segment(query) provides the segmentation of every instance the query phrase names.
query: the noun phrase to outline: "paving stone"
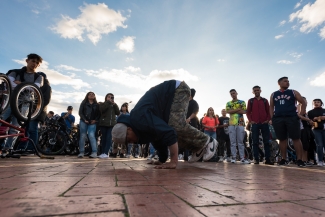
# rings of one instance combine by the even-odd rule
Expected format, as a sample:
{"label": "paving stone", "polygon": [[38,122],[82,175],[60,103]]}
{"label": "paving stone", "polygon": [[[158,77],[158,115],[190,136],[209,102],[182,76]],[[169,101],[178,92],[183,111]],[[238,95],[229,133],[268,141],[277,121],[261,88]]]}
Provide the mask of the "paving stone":
{"label": "paving stone", "polygon": [[270,216],[301,217],[324,216],[325,214],[321,211],[306,207],[303,207],[295,204],[289,203],[270,203],[266,204],[255,204],[245,205],[223,206],[202,207],[196,208],[200,211],[207,216],[216,216],[231,217],[235,216],[246,217],[259,217]]}
{"label": "paving stone", "polygon": [[133,194],[131,195],[126,195],[125,197],[128,208],[132,217],[155,216],[159,217],[174,216],[203,216],[196,210],[172,194]]}
{"label": "paving stone", "polygon": [[138,186],[136,187],[93,187],[85,188],[87,187],[80,188],[76,187],[66,193],[65,196],[88,195],[99,195],[120,194],[134,194],[149,193],[153,194],[166,192],[166,190],[159,186]]}
{"label": "paving stone", "polygon": [[117,195],[105,195],[103,196],[95,196],[73,197],[66,197],[48,198],[29,200],[31,199],[21,199],[13,200],[9,203],[3,203],[1,208],[3,216],[42,216],[54,214],[56,215],[71,214],[78,215],[82,213],[101,212],[124,210],[125,208],[123,201],[121,196]]}
{"label": "paving stone", "polygon": [[310,200],[300,201],[296,201],[293,203],[299,204],[312,208],[324,211],[325,213],[325,200],[323,199],[318,199],[316,200]]}
{"label": "paving stone", "polygon": [[[74,156],[56,156],[55,160],[41,160],[35,156],[30,156],[19,159],[0,159],[0,216],[104,216],[212,216],[324,216],[325,189],[321,187],[325,184],[325,168],[320,167],[306,168],[298,168],[294,165],[283,167],[262,165],[248,165],[224,163],[205,163],[199,162],[192,164],[180,161],[177,170],[158,170],[147,164],[147,160],[134,158],[126,159],[78,159]],[[123,202],[124,196],[127,206]]]}
{"label": "paving stone", "polygon": [[179,197],[186,201],[193,206],[204,206],[208,205],[233,204],[238,203],[238,202],[227,197],[204,189],[199,187],[193,186],[187,185],[189,186],[165,186],[165,188]]}

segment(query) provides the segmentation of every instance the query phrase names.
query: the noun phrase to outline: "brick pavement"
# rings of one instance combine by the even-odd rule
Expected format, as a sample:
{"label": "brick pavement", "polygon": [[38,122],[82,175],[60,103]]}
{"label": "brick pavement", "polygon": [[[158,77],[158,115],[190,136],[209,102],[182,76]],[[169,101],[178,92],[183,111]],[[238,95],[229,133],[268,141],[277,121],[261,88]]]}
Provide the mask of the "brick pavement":
{"label": "brick pavement", "polygon": [[79,216],[83,217],[92,216],[148,216],[152,217],[157,216],[224,216],[292,216],[296,217],[305,216],[325,216],[325,168],[318,167],[306,168],[298,168],[292,165],[285,167],[258,165],[247,165],[224,163],[197,163],[191,164],[180,162],[177,170],[157,170],[146,164],[146,160],[136,159],[94,159],[59,156],[54,160],[45,160],[34,157],[23,157],[19,159],[0,159],[0,215],[4,217],[11,216]]}

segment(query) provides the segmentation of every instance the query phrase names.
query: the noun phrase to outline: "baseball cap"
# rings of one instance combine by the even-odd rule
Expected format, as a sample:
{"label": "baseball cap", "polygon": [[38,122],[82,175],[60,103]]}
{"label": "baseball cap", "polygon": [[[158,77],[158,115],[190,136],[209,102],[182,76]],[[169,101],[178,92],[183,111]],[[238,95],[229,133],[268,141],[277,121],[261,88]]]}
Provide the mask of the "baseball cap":
{"label": "baseball cap", "polygon": [[125,124],[121,123],[118,123],[113,127],[112,132],[112,140],[113,140],[115,144],[124,144],[126,143],[126,139],[127,127]]}
{"label": "baseball cap", "polygon": [[67,110],[73,110],[73,107],[71,106],[69,106],[68,105]]}

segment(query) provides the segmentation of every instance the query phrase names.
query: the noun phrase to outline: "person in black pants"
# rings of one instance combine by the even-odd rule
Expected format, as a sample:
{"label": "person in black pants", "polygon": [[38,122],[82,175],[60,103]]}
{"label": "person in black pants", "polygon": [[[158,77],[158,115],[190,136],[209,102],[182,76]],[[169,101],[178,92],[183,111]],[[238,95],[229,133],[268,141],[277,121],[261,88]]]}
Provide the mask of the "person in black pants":
{"label": "person in black pants", "polygon": [[290,84],[288,78],[289,77],[283,77],[277,80],[280,87],[280,89],[272,94],[270,98],[270,113],[271,119],[270,124],[272,124],[274,128],[277,137],[280,141],[280,149],[282,158],[278,165],[285,165],[289,163],[286,161],[287,151],[287,146],[288,136],[292,139],[296,153],[297,157],[297,165],[300,167],[304,167],[306,166],[302,159],[302,144],[300,138],[300,120],[298,116],[297,111],[296,101],[301,102],[301,109],[300,114],[304,114],[306,111],[306,103],[298,91],[289,89]]}
{"label": "person in black pants", "polygon": [[228,129],[229,123],[229,117],[226,116],[226,113],[227,114],[225,109],[222,109],[221,114],[222,112],[222,116],[218,118],[219,122],[219,123],[217,131],[218,137],[217,137],[219,145],[218,147],[218,151],[219,161],[221,161],[221,157],[223,159],[224,154],[224,150],[226,147],[227,161],[227,162],[231,162],[230,155],[231,157],[230,141]]}

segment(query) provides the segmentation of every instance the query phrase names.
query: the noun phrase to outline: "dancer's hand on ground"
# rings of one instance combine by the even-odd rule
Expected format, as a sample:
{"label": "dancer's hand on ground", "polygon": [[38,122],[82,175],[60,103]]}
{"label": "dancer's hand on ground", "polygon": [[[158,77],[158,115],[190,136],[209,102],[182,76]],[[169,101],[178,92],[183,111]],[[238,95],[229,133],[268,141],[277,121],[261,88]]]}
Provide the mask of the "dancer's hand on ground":
{"label": "dancer's hand on ground", "polygon": [[159,165],[163,164],[158,160],[152,160],[147,163],[148,164]]}
{"label": "dancer's hand on ground", "polygon": [[172,162],[173,161],[160,165],[158,165],[153,168],[157,169],[176,169],[177,165],[177,162]]}

